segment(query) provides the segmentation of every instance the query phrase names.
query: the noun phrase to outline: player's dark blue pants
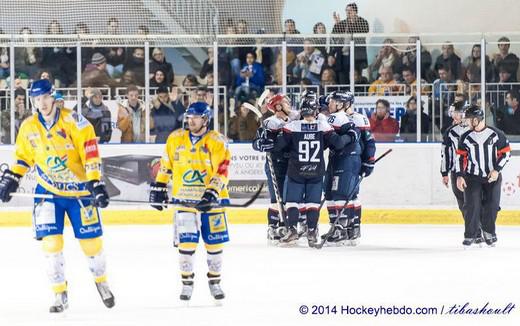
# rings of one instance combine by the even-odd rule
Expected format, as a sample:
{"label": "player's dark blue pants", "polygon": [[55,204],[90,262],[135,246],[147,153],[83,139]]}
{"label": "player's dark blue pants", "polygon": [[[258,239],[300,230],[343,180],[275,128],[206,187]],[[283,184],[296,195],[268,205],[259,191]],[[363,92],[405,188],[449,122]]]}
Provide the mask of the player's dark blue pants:
{"label": "player's dark blue pants", "polygon": [[287,176],[284,188],[284,200],[286,203],[288,223],[289,225],[294,227],[297,225],[299,217],[299,204],[304,204],[307,217],[307,225],[309,229],[314,229],[317,227],[319,216],[319,209],[323,186],[323,177],[317,177],[309,179],[301,178],[294,178]]}
{"label": "player's dark blue pants", "polygon": [[359,155],[345,155],[341,156],[334,156],[329,159],[329,167],[325,176],[324,186],[325,198],[327,202],[327,207],[331,224],[342,213],[340,212],[346,213],[347,204],[351,200],[356,197],[359,190],[359,177],[361,166],[361,159]]}

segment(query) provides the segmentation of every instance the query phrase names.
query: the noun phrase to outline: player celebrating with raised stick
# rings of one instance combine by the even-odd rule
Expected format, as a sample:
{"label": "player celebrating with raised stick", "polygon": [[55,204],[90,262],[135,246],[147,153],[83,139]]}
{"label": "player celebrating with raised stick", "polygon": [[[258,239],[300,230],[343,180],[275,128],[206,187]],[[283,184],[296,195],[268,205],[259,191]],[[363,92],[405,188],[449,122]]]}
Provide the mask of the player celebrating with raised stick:
{"label": "player celebrating with raised stick", "polygon": [[[179,263],[183,285],[180,299],[186,301],[191,299],[194,283],[194,256],[199,240],[199,236],[202,236],[207,251],[208,277],[209,288],[212,296],[217,300],[224,299],[224,293],[220,286],[223,246],[225,242],[229,241],[225,211],[222,206],[230,202],[227,188],[228,178],[228,168],[231,156],[224,136],[208,127],[211,117],[211,108],[204,102],[196,102],[191,104],[186,112],[188,130],[176,130],[168,137],[159,172],[154,183],[151,185],[150,202],[155,203],[168,203],[167,184],[172,180],[172,192],[173,202],[178,204],[174,211],[175,237],[179,252]],[[153,205],[153,207],[162,210],[162,206]]]}
{"label": "player celebrating with raised stick", "polygon": [[15,162],[10,169],[5,171],[0,181],[0,200],[6,202],[10,200],[12,193],[17,190],[20,180],[31,167],[35,167],[37,178],[33,215],[35,238],[42,241],[42,246],[47,260],[48,274],[55,296],[55,302],[50,308],[50,312],[55,313],[63,312],[68,307],[67,284],[64,271],[63,240],[64,218],[66,212],[72,225],[75,236],[88,259],[89,268],[93,275],[97,289],[105,305],[110,309],[115,305],[114,297],[107,284],[106,267],[102,241],[102,227],[98,207],[107,207],[109,200],[105,185],[101,182],[100,157],[94,128],[85,118],[71,110],[56,107],[52,85],[48,80],[42,79],[34,82],[30,90],[31,101],[38,112],[22,122],[16,142]]}

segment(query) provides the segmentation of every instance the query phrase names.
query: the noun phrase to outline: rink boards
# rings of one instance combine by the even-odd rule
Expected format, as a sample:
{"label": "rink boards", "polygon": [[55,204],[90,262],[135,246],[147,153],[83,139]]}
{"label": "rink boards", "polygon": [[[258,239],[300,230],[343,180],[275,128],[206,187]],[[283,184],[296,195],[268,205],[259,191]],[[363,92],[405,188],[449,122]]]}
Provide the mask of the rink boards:
{"label": "rink boards", "polygon": [[[458,210],[398,209],[365,209],[363,212],[363,224],[463,224],[462,217]],[[142,225],[168,224],[172,224],[172,215],[171,211],[164,211],[160,212],[152,209],[139,209],[129,210],[105,209],[102,213],[102,217],[104,225],[144,224]],[[249,208],[247,209],[227,209],[228,222],[232,224],[266,224],[266,208]],[[30,211],[14,211],[2,210],[0,213],[0,227],[5,226],[30,226],[32,220]],[[516,210],[500,211],[497,224],[502,225],[520,225],[520,211]],[[325,209],[321,211],[320,223],[328,223],[328,215]]]}
{"label": "rink boards", "polygon": [[[373,174],[362,182],[360,198],[363,204],[363,223],[396,224],[458,224],[462,222],[461,214],[456,208],[456,203],[451,190],[442,185],[439,171],[440,163],[440,144],[404,144],[388,143],[378,145],[376,157],[391,147],[394,151],[378,163]],[[104,173],[111,198],[129,200],[148,201],[149,183],[154,178],[164,145],[147,144],[131,145],[109,145],[101,145]],[[231,201],[239,203],[249,198],[265,180],[264,164],[265,156],[261,153],[253,151],[250,144],[230,144],[232,159],[229,173]],[[512,144],[513,156],[503,172],[501,212],[497,224],[520,225],[520,143]],[[147,206],[113,206],[109,209],[103,210],[103,219],[106,224],[161,224],[171,223],[171,211],[161,212],[151,209]],[[10,203],[0,205],[0,226],[31,225],[32,200],[23,198],[14,198]],[[268,193],[265,188],[263,194],[252,207],[245,209],[228,209],[228,218],[230,223],[239,224],[265,223]],[[12,161],[14,146],[0,146],[0,170],[5,169]],[[35,184],[34,174],[29,174],[23,179],[19,192],[33,192]],[[327,221],[327,212],[323,210],[321,215],[323,223]]]}

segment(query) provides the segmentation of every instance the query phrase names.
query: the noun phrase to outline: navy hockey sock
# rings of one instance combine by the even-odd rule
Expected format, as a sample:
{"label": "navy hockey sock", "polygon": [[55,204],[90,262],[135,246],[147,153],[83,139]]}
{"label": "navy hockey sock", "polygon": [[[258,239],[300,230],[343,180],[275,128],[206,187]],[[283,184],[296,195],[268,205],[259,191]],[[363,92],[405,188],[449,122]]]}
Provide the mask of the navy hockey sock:
{"label": "navy hockey sock", "polygon": [[268,225],[270,225],[277,226],[280,220],[279,213],[277,210],[270,208],[269,207],[267,214]]}
{"label": "navy hockey sock", "polygon": [[312,208],[307,209],[307,224],[309,229],[312,230],[317,228],[319,217],[319,213],[318,208],[316,208],[312,207]]}
{"label": "navy hockey sock", "polygon": [[297,225],[299,217],[299,209],[296,207],[289,207],[287,210],[287,215],[289,227],[294,227]]}

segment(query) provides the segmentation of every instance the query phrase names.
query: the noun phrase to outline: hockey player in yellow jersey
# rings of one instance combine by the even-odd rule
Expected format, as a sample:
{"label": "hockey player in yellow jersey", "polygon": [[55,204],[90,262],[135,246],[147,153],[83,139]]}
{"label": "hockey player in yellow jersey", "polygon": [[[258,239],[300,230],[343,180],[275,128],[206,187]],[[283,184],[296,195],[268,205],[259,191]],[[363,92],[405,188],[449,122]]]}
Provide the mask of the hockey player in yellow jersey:
{"label": "hockey player in yellow jersey", "polygon": [[115,305],[114,298],[107,283],[102,241],[102,227],[98,207],[107,207],[109,198],[104,185],[101,181],[100,159],[96,136],[93,128],[85,118],[71,110],[56,106],[52,84],[47,80],[39,80],[34,82],[30,90],[31,101],[38,112],[27,118],[22,124],[16,140],[14,164],[4,172],[0,181],[0,200],[6,202],[10,200],[12,193],[17,191],[20,179],[33,167],[37,176],[36,195],[51,195],[49,199],[36,198],[34,202],[33,217],[33,225],[36,240],[41,240],[48,267],[47,271],[55,296],[55,302],[50,308],[50,312],[62,312],[68,308],[67,283],[64,271],[63,240],[64,218],[66,213],[83,251],[87,257],[89,268],[93,275],[97,289],[105,305],[110,309]]}
{"label": "hockey player in yellow jersey", "polygon": [[219,133],[208,128],[211,117],[211,110],[205,102],[196,102],[190,105],[186,113],[188,130],[176,130],[168,137],[165,151],[162,157],[160,170],[155,181],[151,186],[150,203],[156,203],[152,207],[162,210],[162,206],[157,204],[170,202],[166,187],[171,179],[172,183],[172,201],[176,204],[174,218],[175,241],[179,251],[179,262],[183,287],[179,299],[187,301],[191,299],[194,282],[194,255],[201,235],[207,251],[208,281],[211,294],[216,300],[224,299],[224,293],[220,286],[223,244],[229,240],[225,211],[223,207],[229,202],[227,187],[228,179],[228,168],[230,161],[230,153],[224,137]]}

